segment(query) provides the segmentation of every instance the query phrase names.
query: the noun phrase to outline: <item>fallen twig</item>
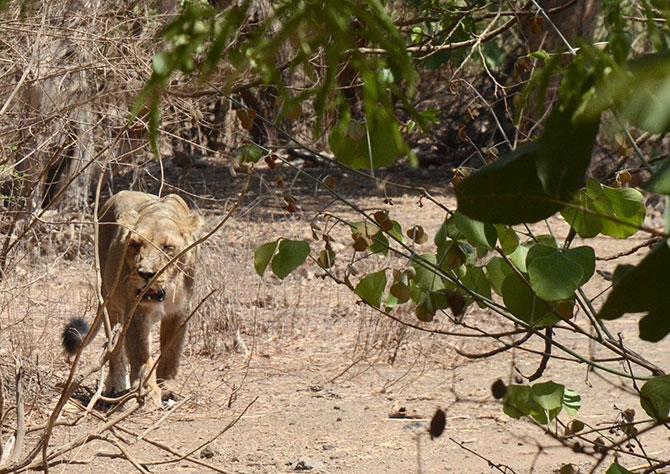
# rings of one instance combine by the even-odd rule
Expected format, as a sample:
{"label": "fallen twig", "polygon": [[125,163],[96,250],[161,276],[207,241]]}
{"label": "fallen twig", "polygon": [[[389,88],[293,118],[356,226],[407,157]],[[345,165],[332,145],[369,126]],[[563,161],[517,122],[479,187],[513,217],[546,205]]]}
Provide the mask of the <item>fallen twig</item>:
{"label": "fallen twig", "polygon": [[153,424],[146,429],[142,433],[135,441],[136,442],[141,440],[148,434],[159,426],[172,414],[178,409],[187,401],[191,398],[190,397],[186,397],[177,403],[158,420]]}
{"label": "fallen twig", "polygon": [[92,439],[96,439],[101,440],[107,442],[111,444],[119,450],[123,458],[132,464],[140,473],[145,474],[149,474],[149,471],[138,461],[124,448],[122,444],[117,441],[106,436],[93,436]]}

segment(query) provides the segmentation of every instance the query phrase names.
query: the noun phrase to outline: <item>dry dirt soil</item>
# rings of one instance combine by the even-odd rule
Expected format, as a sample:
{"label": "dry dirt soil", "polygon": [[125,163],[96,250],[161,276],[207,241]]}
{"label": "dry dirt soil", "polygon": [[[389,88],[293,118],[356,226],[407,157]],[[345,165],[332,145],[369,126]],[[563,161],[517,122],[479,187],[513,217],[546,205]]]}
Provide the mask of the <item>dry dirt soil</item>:
{"label": "dry dirt soil", "polygon": [[[263,183],[254,178],[240,208],[204,248],[199,294],[218,290],[193,322],[178,387],[181,400],[162,411],[144,407],[101,438],[65,454],[51,472],[111,473],[137,470],[119,451],[119,446],[148,472],[206,472],[261,473],[307,471],[326,473],[421,473],[556,472],[567,462],[586,474],[597,464],[593,457],[573,453],[528,421],[508,418],[490,392],[491,385],[498,377],[509,383],[519,372],[526,375],[536,370],[540,356],[515,349],[486,359],[469,359],[456,352],[483,353],[499,346],[488,338],[462,338],[415,331],[359,304],[348,289],[331,281],[312,262],[283,281],[269,275],[259,279],[253,271],[253,248],[279,236],[309,238],[314,252],[322,245],[312,239],[309,222],[318,210],[332,202],[329,195],[289,169],[266,170]],[[6,392],[12,394],[14,355],[26,366],[27,421],[30,428],[44,424],[68,370],[59,348],[60,327],[72,316],[93,317],[95,276],[90,250],[90,228],[81,227],[70,242],[81,247],[81,256],[72,260],[28,254],[2,288],[0,348]],[[619,389],[620,380],[574,362],[552,359],[542,379],[562,383],[582,394],[582,406],[578,417],[593,428],[616,422],[621,409],[634,408],[640,418],[644,415],[634,394]],[[421,223],[432,237],[444,218],[444,211],[410,189],[380,188],[353,176],[337,175],[339,192],[362,210],[386,209],[405,227]],[[226,171],[182,170],[167,167],[167,177],[173,184],[201,197],[195,198],[211,229],[234,203],[247,178],[231,178]],[[99,408],[82,418],[81,402],[96,388],[96,379],[89,378],[75,400],[67,405],[61,420],[77,425],[56,427],[50,446],[61,446],[99,427],[111,413]],[[637,318],[628,316],[611,325],[611,330],[663,368],[670,369],[668,339],[654,345],[637,340]],[[454,209],[445,172],[436,169],[391,174],[389,179],[424,184],[439,202]],[[659,428],[643,439],[646,454],[657,459],[670,459],[669,431]],[[625,242],[599,238],[589,240],[601,256],[610,256],[643,242],[646,236],[639,234]],[[465,316],[465,322],[492,331],[510,327],[491,313],[472,306]],[[580,354],[606,355],[569,332],[559,330],[556,337]],[[443,436],[432,441],[425,430],[437,407],[446,411],[447,425]],[[402,265],[402,261],[373,258],[359,264],[365,270]],[[620,462],[628,468],[646,465],[636,444],[633,455],[620,455]],[[326,212],[357,221],[354,211],[336,202]],[[427,329],[460,330],[448,317],[438,317]],[[299,211],[290,215],[283,210],[285,192],[297,196]],[[586,290],[593,297],[610,284],[597,274]],[[558,238],[566,235],[567,227],[557,217],[548,221]],[[336,248],[346,253],[351,237],[341,229]],[[406,322],[418,323],[409,309],[393,313]],[[93,360],[101,344],[99,340],[84,353],[87,361]],[[598,270],[612,271],[617,262],[598,261]],[[643,250],[618,262],[636,262],[647,250]],[[533,337],[527,346],[542,351],[542,340]],[[307,169],[322,180],[331,170]],[[34,444],[38,432],[28,433],[28,449]],[[603,472],[614,458],[610,456],[595,472]],[[10,413],[4,428],[6,438],[13,419]],[[584,314],[577,315],[577,322],[585,325]],[[149,180],[148,190],[157,186]]]}

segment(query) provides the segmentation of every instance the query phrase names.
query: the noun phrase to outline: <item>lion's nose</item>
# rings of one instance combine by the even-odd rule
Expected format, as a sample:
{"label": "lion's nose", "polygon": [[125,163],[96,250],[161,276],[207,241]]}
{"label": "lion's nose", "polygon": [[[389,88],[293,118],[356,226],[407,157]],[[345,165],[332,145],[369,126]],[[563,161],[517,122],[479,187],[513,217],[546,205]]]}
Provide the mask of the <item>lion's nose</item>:
{"label": "lion's nose", "polygon": [[155,272],[151,272],[143,271],[139,270],[138,273],[145,281],[149,281],[152,277],[153,278],[156,273]]}

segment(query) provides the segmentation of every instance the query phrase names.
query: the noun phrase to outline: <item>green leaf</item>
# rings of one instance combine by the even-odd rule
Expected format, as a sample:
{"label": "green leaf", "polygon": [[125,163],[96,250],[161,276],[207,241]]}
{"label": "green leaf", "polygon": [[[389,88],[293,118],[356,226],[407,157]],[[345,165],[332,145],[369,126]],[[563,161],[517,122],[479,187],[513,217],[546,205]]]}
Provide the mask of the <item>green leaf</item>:
{"label": "green leaf", "polygon": [[241,147],[237,151],[237,156],[240,163],[256,163],[266,154],[261,148],[256,145],[246,145]]}
{"label": "green leaf", "polygon": [[565,76],[561,90],[561,104],[554,109],[546,123],[544,133],[537,143],[522,146],[466,178],[455,187],[459,211],[472,218],[484,222],[511,224],[539,221],[552,215],[562,207],[584,183],[584,176],[591,160],[592,151],[599,126],[599,114],[586,115],[579,112],[583,97],[591,89],[591,76],[584,73],[582,65],[576,63]]}
{"label": "green leaf", "polygon": [[298,241],[282,239],[279,242],[277,254],[272,258],[271,267],[274,274],[281,279],[283,279],[305,262],[306,259],[310,252],[309,244],[303,240]]}
{"label": "green leaf", "polygon": [[[416,286],[424,290],[431,291],[438,291],[444,288],[444,285],[440,276],[435,273],[432,269],[428,268],[420,261],[416,258],[412,258],[411,264],[414,269],[416,274],[415,281]],[[429,254],[425,254],[420,256],[422,260],[424,260],[435,265],[436,259],[435,255]]]}
{"label": "green leaf", "polygon": [[517,234],[511,227],[499,224],[496,224],[495,227],[497,235],[499,242],[504,254],[507,255],[515,251],[519,244],[519,240]]}
{"label": "green leaf", "polygon": [[342,116],[340,120],[332,129],[329,138],[329,145],[337,160],[342,163],[353,167],[364,168],[368,168],[371,162],[368,156],[367,137],[365,125],[352,119],[350,113],[346,112]]}
{"label": "green leaf", "polygon": [[585,188],[576,193],[570,205],[561,210],[561,214],[566,221],[576,232],[581,238],[592,238],[599,234],[602,230],[602,219],[597,215],[593,200],[589,195]]}
{"label": "green leaf", "polygon": [[548,234],[542,234],[540,235],[536,235],[533,240],[537,243],[547,246],[555,248],[558,248],[558,246],[555,239],[552,235]]}
{"label": "green leaf", "polygon": [[535,259],[548,257],[558,253],[557,247],[548,246],[543,244],[538,243],[528,247],[528,251],[526,255],[526,259],[525,262],[527,268]]}
{"label": "green leaf", "polygon": [[529,416],[532,411],[536,408],[536,403],[531,398],[531,386],[512,384],[507,387],[507,390],[503,399],[503,412],[513,418],[518,419],[524,416]]}
{"label": "green leaf", "polygon": [[475,172],[455,187],[459,213],[482,222],[499,223],[511,225],[529,222],[536,222],[552,215],[563,207],[563,203],[545,192],[537,173],[537,160],[538,146],[534,144],[522,146],[498,159],[493,163]]}
{"label": "green leaf", "polygon": [[646,210],[644,203],[644,196],[637,190],[630,188],[612,188],[601,184],[594,180],[589,180],[585,189],[580,190],[573,199],[571,207],[567,207],[561,211],[562,216],[575,230],[581,237],[586,238],[593,237],[600,233],[616,238],[626,238],[637,232],[644,221]]}
{"label": "green leaf", "polygon": [[435,235],[434,240],[434,244],[438,247],[443,244],[446,243],[449,236],[447,232],[447,225],[448,219],[445,219],[445,220],[440,227]]}
{"label": "green leaf", "polygon": [[[452,223],[461,235],[473,246],[490,250],[494,248],[496,243],[497,237],[496,228],[492,225],[477,221],[469,218],[459,212],[455,212],[451,217],[447,226],[447,230],[449,227],[449,223]],[[450,235],[455,239],[459,237]]]}
{"label": "green leaf", "polygon": [[[484,271],[481,267],[469,266],[466,269],[466,273],[461,277],[461,281],[464,286],[475,293],[488,299],[491,299],[491,285]],[[476,299],[477,304],[484,309],[485,304]]]}
{"label": "green leaf", "polygon": [[571,389],[565,388],[563,396],[563,407],[568,415],[575,416],[577,412],[581,407],[581,396],[575,391]]}
{"label": "green leaf", "polygon": [[595,206],[597,211],[602,214],[606,212],[611,212],[611,216],[616,220],[603,218],[603,226],[602,233],[615,238],[625,238],[637,232],[643,223],[646,212],[644,195],[635,189],[631,188],[612,188],[600,184],[606,204],[601,204],[601,200],[595,198]]}
{"label": "green leaf", "polygon": [[562,105],[556,107],[549,117],[545,126],[545,130],[538,142],[539,146],[537,161],[537,174],[543,186],[544,191],[551,196],[569,201],[573,193],[584,185],[584,175],[590,163],[595,139],[599,126],[599,117],[585,117],[577,114],[577,108],[581,101],[574,100],[570,106]]}
{"label": "green leaf", "polygon": [[664,338],[670,331],[670,299],[666,296],[670,286],[670,249],[667,243],[663,242],[646,255],[640,263],[632,269],[628,266],[624,266],[624,271],[615,272],[618,282],[614,286],[598,315],[599,318],[609,320],[616,319],[627,313],[648,312],[639,322],[640,338],[649,341],[656,342]]}
{"label": "green leaf", "polygon": [[531,398],[543,409],[549,411],[562,408],[563,404],[563,399],[565,387],[562,385],[549,381],[550,382],[539,383],[532,386],[531,391]]}
{"label": "green leaf", "polygon": [[388,255],[389,242],[385,235],[381,231],[372,237],[372,243],[369,247],[368,250],[373,253],[378,253],[384,256]]}
{"label": "green leaf", "polygon": [[517,419],[523,416],[530,416],[541,423],[546,424],[555,419],[562,409],[564,405],[564,398],[565,386],[550,381],[549,382],[539,383],[531,386],[511,384],[507,387],[507,391],[503,399],[503,411],[509,416]]}
{"label": "green leaf", "polygon": [[670,195],[670,159],[666,158],[663,162],[662,166],[655,172],[651,180],[648,184],[646,188],[649,191],[660,194]]}
{"label": "green leaf", "polygon": [[362,298],[366,302],[375,307],[380,308],[387,280],[385,269],[377,272],[368,274],[359,281],[354,290],[355,294]]}
{"label": "green leaf", "polygon": [[553,312],[551,308],[547,302],[538,297],[528,285],[517,273],[512,273],[504,279],[501,289],[504,303],[506,308],[515,316],[530,326],[536,327],[551,326],[560,320]]}
{"label": "green leaf", "polygon": [[[329,139],[329,143],[337,161],[356,169],[368,169],[392,165],[405,150],[405,146],[399,130],[397,121],[385,107],[366,107],[367,124],[352,119],[349,112],[343,113],[340,120],[332,130]],[[370,93],[368,89],[363,92]]]}
{"label": "green leaf", "polygon": [[670,128],[670,55],[666,52],[649,55],[629,61],[625,66],[609,75],[600,90],[598,103],[593,106],[605,108],[612,102],[617,106],[624,118],[632,122],[636,126],[655,134],[666,133]]}
{"label": "green leaf", "polygon": [[578,286],[582,286],[588,282],[595,272],[595,268],[596,258],[594,248],[587,246],[581,246],[562,251],[565,257],[578,264],[581,268],[583,273],[583,277]]}
{"label": "green leaf", "polygon": [[528,278],[532,289],[538,296],[548,301],[555,301],[570,298],[574,293],[583,277],[583,273],[579,265],[566,258],[559,252],[555,252],[549,256],[535,258],[528,268]]}
{"label": "green leaf", "polygon": [[[367,238],[371,242],[368,248],[369,251],[373,253],[378,253],[384,256],[388,255],[389,241],[377,225],[368,221],[363,221],[359,222],[351,223],[352,231],[352,236],[359,234]],[[394,227],[389,233],[395,233],[395,221],[393,221]]]}
{"label": "green leaf", "polygon": [[616,461],[607,469],[606,474],[633,474],[633,472],[623,467]]}
{"label": "green leaf", "polygon": [[475,258],[473,258],[473,250],[467,243],[463,242],[463,243],[452,240],[448,240],[443,244],[439,245],[437,251],[437,257],[436,261],[441,269],[446,272],[451,271],[465,264],[474,264]]}
{"label": "green leaf", "polygon": [[379,233],[380,231],[379,227],[375,224],[371,222],[367,221],[356,222],[351,224],[352,230],[352,234],[359,233],[369,238],[371,238]]}
{"label": "green leaf", "polygon": [[446,309],[451,307],[451,296],[453,292],[450,290],[443,290],[435,292],[427,292],[427,297],[429,298],[432,309],[435,313],[439,310]]}
{"label": "green leaf", "polygon": [[575,291],[589,280],[595,271],[595,253],[592,248],[584,246],[572,249],[562,250],[538,244],[530,248],[527,258],[528,275],[531,288],[541,298],[548,301],[556,301],[571,298]]}
{"label": "green leaf", "polygon": [[497,294],[502,296],[502,284],[506,277],[513,273],[513,269],[505,260],[500,257],[493,257],[485,266],[488,279],[490,282],[492,288]]}
{"label": "green leaf", "polygon": [[640,402],[642,407],[649,416],[659,421],[667,421],[670,414],[670,375],[666,375],[659,377],[655,377],[645,382],[640,391]]}
{"label": "green leaf", "polygon": [[516,249],[515,251],[508,255],[508,258],[517,269],[523,273],[527,273],[527,268],[526,264],[527,256],[529,251],[529,247],[520,245]]}
{"label": "green leaf", "polygon": [[[402,155],[406,150],[402,136],[399,130],[398,122],[388,109],[369,105],[366,109],[370,138],[370,149],[372,153],[372,165],[376,168],[392,165],[400,155]],[[359,167],[370,169],[370,160],[366,160],[366,164]]]}
{"label": "green leaf", "polygon": [[266,243],[260,246],[255,250],[254,255],[254,267],[256,272],[259,276],[263,275],[275,252],[278,244],[278,240]]}
{"label": "green leaf", "polygon": [[429,295],[424,293],[421,297],[419,302],[416,307],[415,312],[416,315],[419,320],[425,322],[429,322],[433,320],[436,311],[433,307]]}
{"label": "green leaf", "polygon": [[389,294],[386,299],[384,303],[384,307],[385,311],[389,312],[396,308],[398,306],[399,302],[397,298],[391,294]]}
{"label": "green leaf", "polygon": [[393,220],[392,223],[393,223],[393,227],[388,231],[388,234],[392,236],[401,243],[404,243],[405,241],[402,230],[401,226],[397,221]]}

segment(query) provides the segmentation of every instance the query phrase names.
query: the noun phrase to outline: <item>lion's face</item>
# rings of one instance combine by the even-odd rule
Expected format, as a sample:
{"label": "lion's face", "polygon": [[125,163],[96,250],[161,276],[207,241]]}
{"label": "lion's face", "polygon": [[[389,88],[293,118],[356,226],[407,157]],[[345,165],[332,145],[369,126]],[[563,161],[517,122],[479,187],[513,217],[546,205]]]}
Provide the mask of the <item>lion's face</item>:
{"label": "lion's face", "polygon": [[141,304],[155,304],[173,300],[178,281],[183,280],[191,267],[192,253],[188,252],[172,263],[147,287],[156,274],[167,265],[170,260],[195,240],[195,233],[200,225],[200,220],[196,219],[193,223],[176,222],[172,216],[159,212],[149,212],[145,215],[137,216],[137,220],[126,235],[127,242],[126,261],[129,271],[126,283],[131,294],[138,295],[144,291]]}

